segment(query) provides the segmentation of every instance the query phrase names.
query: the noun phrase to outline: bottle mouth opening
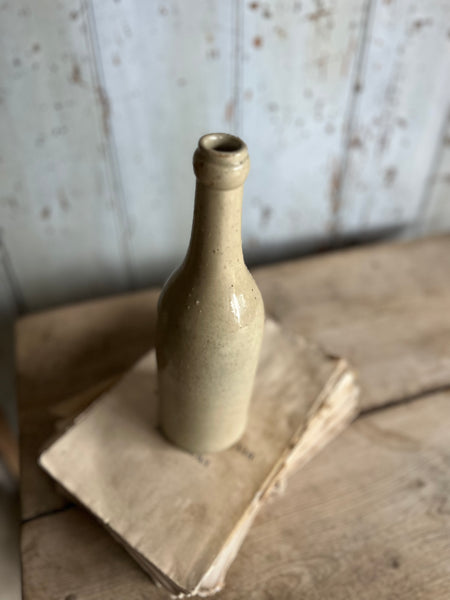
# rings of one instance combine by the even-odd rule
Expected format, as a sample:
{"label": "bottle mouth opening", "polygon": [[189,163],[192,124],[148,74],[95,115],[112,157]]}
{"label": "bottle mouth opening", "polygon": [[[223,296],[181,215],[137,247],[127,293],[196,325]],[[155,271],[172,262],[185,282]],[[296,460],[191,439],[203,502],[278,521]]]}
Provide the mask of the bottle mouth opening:
{"label": "bottle mouth opening", "polygon": [[245,143],[239,138],[230,134],[220,133],[215,133],[211,134],[208,134],[202,137],[199,141],[199,146],[205,150],[220,153],[230,154],[242,152],[246,147]]}
{"label": "bottle mouth opening", "polygon": [[194,154],[193,161],[194,171],[197,178],[201,183],[209,187],[223,190],[236,188],[243,184],[248,174],[250,165],[247,146],[239,137],[225,133],[210,133],[200,138],[197,149]]}

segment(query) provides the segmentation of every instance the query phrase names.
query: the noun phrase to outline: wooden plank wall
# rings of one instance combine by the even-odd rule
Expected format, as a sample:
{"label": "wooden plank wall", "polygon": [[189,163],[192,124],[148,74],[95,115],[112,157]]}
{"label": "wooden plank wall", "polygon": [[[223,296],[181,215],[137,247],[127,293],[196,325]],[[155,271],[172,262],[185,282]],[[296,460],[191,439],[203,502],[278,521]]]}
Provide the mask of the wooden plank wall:
{"label": "wooden plank wall", "polygon": [[227,130],[243,136],[249,145],[253,168],[246,187],[243,234],[247,259],[256,260],[304,245],[313,247],[352,233],[399,225],[416,234],[450,228],[448,114],[450,102],[450,0],[304,0],[300,1],[140,0],[18,0],[0,2],[0,221],[2,248],[0,301],[21,311],[142,286],[161,280],[184,254],[190,230],[194,183],[190,160],[198,136],[210,130]]}
{"label": "wooden plank wall", "polygon": [[433,164],[433,168],[428,182],[429,186],[425,191],[423,198],[423,204],[422,208],[424,217],[421,222],[420,232],[429,230],[436,231],[444,231],[448,230],[450,221],[450,110],[449,114],[446,118],[443,130],[443,135],[437,150],[437,155]]}
{"label": "wooden plank wall", "polygon": [[19,290],[14,280],[14,276],[7,252],[2,243],[2,232],[0,229],[0,423],[2,418],[6,418],[10,426],[17,432],[17,415],[14,401],[15,393],[15,385],[13,339],[14,338],[13,325],[13,321],[18,307],[23,308],[23,305]]}
{"label": "wooden plank wall", "polygon": [[362,69],[357,83],[355,100],[349,126],[349,149],[343,174],[341,224],[344,230],[357,230],[387,226],[393,224],[410,224],[422,218],[421,205],[429,174],[432,169],[450,101],[450,35],[449,30],[450,2],[438,0],[417,3],[410,0],[385,0],[372,3]]}

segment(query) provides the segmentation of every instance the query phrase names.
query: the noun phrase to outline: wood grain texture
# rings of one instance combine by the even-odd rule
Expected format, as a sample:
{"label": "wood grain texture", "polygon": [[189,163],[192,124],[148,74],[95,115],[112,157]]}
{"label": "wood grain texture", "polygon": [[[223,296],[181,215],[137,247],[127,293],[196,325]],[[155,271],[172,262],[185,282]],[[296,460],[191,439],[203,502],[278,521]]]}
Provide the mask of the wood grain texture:
{"label": "wood grain texture", "polygon": [[[380,600],[392,598],[393,589],[398,600],[445,600],[450,592],[450,571],[448,561],[450,549],[450,519],[446,501],[450,492],[448,430],[450,419],[450,394],[441,393],[369,415],[360,419],[304,469],[292,475],[284,493],[266,506],[258,517],[228,575],[226,589],[216,597],[221,600],[256,599],[315,599],[346,600],[356,598]],[[38,518],[24,525],[22,540],[25,600],[58,600],[72,596],[90,600],[110,599],[127,597],[131,600],[166,597],[92,518],[78,509],[71,508],[58,514]]]}
{"label": "wood grain texture", "polygon": [[0,461],[0,569],[1,595],[4,600],[21,600],[22,596],[21,589],[20,554],[19,540],[20,532],[17,487],[12,485],[4,469],[3,465]]}
{"label": "wood grain texture", "polygon": [[109,144],[115,157],[115,168],[121,181],[121,191],[132,258],[134,279],[141,285],[156,281],[165,276],[181,259],[187,247],[192,219],[194,181],[192,155],[199,137],[209,131],[233,130],[235,20],[234,3],[206,0],[199,2],[156,1],[144,2],[135,0],[131,2],[107,3],[92,2],[91,16],[96,39],[94,60],[100,65],[102,77],[111,108]]}
{"label": "wood grain texture", "polygon": [[437,152],[437,159],[434,170],[431,175],[429,185],[423,199],[423,210],[418,220],[418,229],[420,233],[429,232],[441,232],[450,230],[450,109],[449,114],[445,120],[444,124],[443,133]]}
{"label": "wood grain texture", "polygon": [[11,263],[11,258],[5,245],[3,228],[0,225],[0,320],[6,319],[10,320],[13,315],[24,309],[23,295],[17,280],[15,272]]}
{"label": "wood grain texture", "polygon": [[[163,1],[95,2],[91,0],[21,1],[0,5],[0,114],[0,218],[4,241],[16,279],[14,293],[26,310],[161,282],[185,252],[191,222],[194,181],[190,158],[199,135],[211,130],[227,130],[245,136],[253,164],[245,195],[243,236],[247,255],[253,261],[319,246],[336,237],[410,223],[421,218],[430,173],[434,172],[440,129],[450,101],[446,75],[450,69],[448,26],[449,0],[436,0],[416,5],[409,0],[337,0],[286,2]],[[450,227],[444,186],[435,185],[424,231]],[[446,182],[446,170],[438,179]]]}
{"label": "wood grain texture", "polygon": [[17,481],[19,477],[19,454],[18,441],[5,417],[0,406],[0,459],[6,466],[11,476]]}
{"label": "wood grain texture", "polygon": [[293,261],[256,270],[255,277],[264,297],[267,313],[299,333],[315,340],[328,351],[347,358],[356,368],[363,391],[362,400],[363,410],[382,405],[444,386],[449,384],[450,350],[450,315],[448,310],[450,294],[448,273],[450,269],[450,238],[442,236],[421,241],[373,246],[315,257],[301,261]]}
{"label": "wood grain texture", "polygon": [[14,321],[22,301],[20,290],[15,284],[14,275],[10,270],[9,258],[2,244],[2,233],[0,227],[0,413],[4,413],[9,426],[16,434],[18,430],[17,423],[17,412],[15,390],[14,337]]}
{"label": "wood grain texture", "polygon": [[[450,89],[447,83],[450,66],[450,43],[448,31],[449,0],[434,0],[418,4],[405,0],[373,0],[365,54],[355,91],[357,95],[351,120],[349,136],[349,155],[343,166],[339,216],[342,232],[365,230],[395,224],[411,224],[420,210],[422,197],[435,157],[435,148],[439,142],[442,123],[450,102]],[[430,109],[439,106],[439,110]]]}
{"label": "wood grain texture", "polygon": [[[450,384],[450,279],[450,236],[441,236],[420,241],[365,247],[257,269],[254,274],[263,295],[267,313],[287,327],[317,342],[327,351],[347,358],[357,369],[362,389],[362,409],[366,410]],[[97,394],[100,385],[123,372],[153,344],[158,291],[154,290],[64,308],[22,318],[17,325],[17,360],[22,440],[22,508],[24,518],[31,518],[60,506],[62,501],[36,463],[39,451],[61,417],[69,417],[73,408],[77,409],[78,401],[69,399],[82,392],[81,405]]]}
{"label": "wood grain texture", "polygon": [[266,256],[269,248],[300,241],[308,242],[330,236],[334,228],[335,198],[339,163],[345,153],[345,125],[352,94],[358,54],[364,41],[364,29],[367,0],[286,2],[273,0],[265,3],[247,2],[243,11],[243,30],[241,56],[240,102],[237,108],[241,112],[242,134],[249,146],[252,168],[245,190],[243,235],[248,257]]}
{"label": "wood grain texture", "polygon": [[45,477],[37,466],[36,459],[44,444],[53,433],[57,422],[70,417],[92,399],[118,375],[122,373],[154,345],[157,291],[150,291],[77,305],[44,313],[25,317],[19,322],[17,330],[17,360],[19,409],[21,432],[22,515],[25,519],[65,504],[64,500],[56,494],[53,484]]}
{"label": "wood grain texture", "polygon": [[0,123],[0,177],[2,184],[0,195],[0,220],[3,230],[3,239],[28,309],[125,288],[128,283],[126,266],[119,236],[121,225],[115,204],[115,191],[112,184],[111,165],[104,153],[108,135],[109,104],[93,68],[85,13],[78,0],[67,0],[57,4],[49,0],[40,0],[32,5],[27,2],[2,3],[0,26],[1,49],[0,57],[2,112]]}

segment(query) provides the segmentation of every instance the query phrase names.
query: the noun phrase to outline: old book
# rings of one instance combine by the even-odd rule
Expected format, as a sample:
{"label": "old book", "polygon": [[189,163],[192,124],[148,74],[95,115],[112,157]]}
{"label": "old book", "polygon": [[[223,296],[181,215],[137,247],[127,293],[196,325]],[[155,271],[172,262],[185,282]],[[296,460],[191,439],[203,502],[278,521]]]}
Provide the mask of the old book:
{"label": "old book", "polygon": [[192,455],[169,444],[157,429],[156,364],[154,351],[147,354],[111,389],[102,395],[76,419],[73,425],[40,455],[40,464],[72,497],[90,511],[128,551],[155,581],[175,595],[208,594],[216,592],[222,587],[225,575],[262,503],[291,467],[298,467],[314,455],[349,423],[357,411],[358,390],[354,375],[344,360],[325,355],[321,349],[302,338],[283,330],[270,319],[266,324],[247,430],[240,442],[225,452],[207,455]]}

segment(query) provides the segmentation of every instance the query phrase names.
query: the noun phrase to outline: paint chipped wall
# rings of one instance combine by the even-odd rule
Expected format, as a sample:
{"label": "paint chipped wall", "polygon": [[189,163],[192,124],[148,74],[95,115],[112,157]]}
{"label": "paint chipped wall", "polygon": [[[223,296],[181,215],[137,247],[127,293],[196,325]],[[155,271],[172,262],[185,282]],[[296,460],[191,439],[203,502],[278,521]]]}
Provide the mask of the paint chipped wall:
{"label": "paint chipped wall", "polygon": [[239,1],[112,0],[0,1],[0,274],[2,303],[24,310],[142,286],[162,279],[184,254],[190,230],[194,183],[190,159],[198,137],[208,131],[230,131],[244,137],[251,151],[252,169],[245,191],[243,237],[247,259],[258,260],[321,246],[353,234],[363,234],[398,225],[415,234],[450,228],[448,127],[447,118],[450,102],[450,0],[370,0]]}

